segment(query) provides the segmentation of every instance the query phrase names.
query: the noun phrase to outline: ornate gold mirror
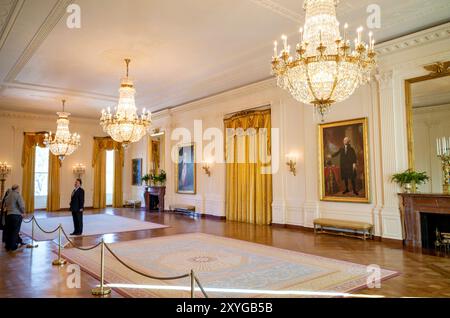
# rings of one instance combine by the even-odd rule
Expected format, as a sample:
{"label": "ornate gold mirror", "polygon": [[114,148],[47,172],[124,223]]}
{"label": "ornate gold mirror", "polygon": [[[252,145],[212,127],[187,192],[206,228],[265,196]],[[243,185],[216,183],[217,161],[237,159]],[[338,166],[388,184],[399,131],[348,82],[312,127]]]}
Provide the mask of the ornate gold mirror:
{"label": "ornate gold mirror", "polygon": [[421,186],[420,191],[430,193],[443,193],[443,184],[449,181],[448,173],[445,172],[445,161],[437,155],[450,146],[450,137],[450,62],[440,62],[423,67],[430,74],[405,81],[408,141],[409,168],[420,172],[425,171],[431,180],[426,184]]}
{"label": "ornate gold mirror", "polygon": [[154,129],[152,133],[149,135],[148,146],[148,172],[152,174],[158,173],[162,170],[164,170],[164,163],[165,161],[164,156],[165,132],[158,129]]}

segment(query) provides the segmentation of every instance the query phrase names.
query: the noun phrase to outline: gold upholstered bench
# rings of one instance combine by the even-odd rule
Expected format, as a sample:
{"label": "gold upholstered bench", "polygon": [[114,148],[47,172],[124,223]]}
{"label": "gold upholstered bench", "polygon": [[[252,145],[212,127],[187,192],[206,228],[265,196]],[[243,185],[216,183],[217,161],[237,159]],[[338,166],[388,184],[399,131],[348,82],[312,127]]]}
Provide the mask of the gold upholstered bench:
{"label": "gold upholstered bench", "polygon": [[139,200],[126,200],[124,204],[123,203],[123,207],[128,208],[140,208],[141,206],[141,201]]}
{"label": "gold upholstered bench", "polygon": [[[322,233],[339,235],[343,236],[356,237],[365,240],[368,238],[373,238],[373,225],[369,223],[354,221],[338,220],[334,219],[320,218],[314,220],[314,231],[317,235]],[[329,231],[328,229],[332,229],[334,231]],[[363,235],[359,235],[360,232]]]}
{"label": "gold upholstered bench", "polygon": [[172,204],[174,205],[170,205],[169,208],[170,211],[174,211],[186,213],[195,213],[196,209],[195,206],[184,204]]}

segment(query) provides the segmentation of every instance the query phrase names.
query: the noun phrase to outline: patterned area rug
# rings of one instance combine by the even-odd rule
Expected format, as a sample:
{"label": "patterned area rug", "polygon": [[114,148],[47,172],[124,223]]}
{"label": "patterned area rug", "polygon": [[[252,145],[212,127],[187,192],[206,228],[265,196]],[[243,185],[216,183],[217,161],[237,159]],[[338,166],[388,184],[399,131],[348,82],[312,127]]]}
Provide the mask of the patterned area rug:
{"label": "patterned area rug", "polygon": [[[168,227],[164,225],[123,217],[107,214],[95,214],[93,215],[84,215],[83,222],[83,236],[87,236],[105,234],[155,229]],[[68,235],[73,232],[73,220],[71,216],[65,217],[57,217],[41,218],[37,219],[37,222],[44,231],[51,231],[57,228],[60,223]],[[57,233],[51,234],[46,234],[40,230],[36,225],[34,234],[35,240],[40,241],[52,240],[57,237]],[[32,229],[31,223],[22,223],[21,232],[31,237]]]}
{"label": "patterned area rug", "polygon": [[[129,265],[147,274],[161,277],[174,276],[189,273],[192,268],[210,297],[282,297],[323,296],[327,297],[340,296],[333,293],[345,293],[366,287],[368,274],[367,266],[272,247],[243,241],[198,233],[153,238],[117,243],[109,245],[113,252]],[[105,280],[124,295],[132,297],[189,297],[189,278],[172,281],[158,281],[143,277],[124,267],[108,251],[106,255]],[[63,256],[71,262],[79,264],[83,269],[98,278],[100,255],[99,249],[86,252],[71,248],[63,250]],[[381,269],[380,278],[385,279],[395,276],[397,272]],[[304,295],[304,291],[313,293]],[[196,292],[197,297],[201,297],[200,293]],[[313,294],[317,292],[326,294]]]}

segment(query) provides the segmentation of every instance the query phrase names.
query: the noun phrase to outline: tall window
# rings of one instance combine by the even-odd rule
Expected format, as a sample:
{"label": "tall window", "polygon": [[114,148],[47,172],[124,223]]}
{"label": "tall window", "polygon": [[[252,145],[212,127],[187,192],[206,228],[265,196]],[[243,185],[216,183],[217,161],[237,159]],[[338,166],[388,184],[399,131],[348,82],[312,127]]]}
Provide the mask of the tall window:
{"label": "tall window", "polygon": [[106,152],[106,205],[110,207],[113,203],[113,199],[114,179],[114,151],[112,150]]}
{"label": "tall window", "polygon": [[47,204],[48,188],[49,166],[49,149],[47,148],[36,147],[35,162],[35,173],[34,180],[35,189],[34,193],[35,199],[35,209],[42,209],[46,208]]}

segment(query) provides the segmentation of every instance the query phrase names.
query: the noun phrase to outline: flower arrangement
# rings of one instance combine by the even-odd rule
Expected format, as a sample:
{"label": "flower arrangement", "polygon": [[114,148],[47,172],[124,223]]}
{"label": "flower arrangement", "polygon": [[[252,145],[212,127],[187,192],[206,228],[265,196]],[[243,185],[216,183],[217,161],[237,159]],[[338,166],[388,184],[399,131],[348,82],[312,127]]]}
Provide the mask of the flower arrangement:
{"label": "flower arrangement", "polygon": [[149,184],[150,179],[151,181],[151,176],[150,174],[147,174],[143,175],[141,179],[145,184],[147,187]]}
{"label": "flower arrangement", "polygon": [[164,170],[160,170],[160,173],[158,174],[155,173],[155,174],[150,175],[150,178],[153,183],[153,184],[158,185],[164,185],[166,181],[167,177],[166,173]]}
{"label": "flower arrangement", "polygon": [[401,173],[394,174],[391,179],[392,182],[395,182],[404,188],[407,193],[411,192],[411,191],[415,192],[416,188],[416,186],[423,184],[425,184],[429,179],[429,178],[426,173],[427,172],[417,172],[412,169],[409,169]]}

